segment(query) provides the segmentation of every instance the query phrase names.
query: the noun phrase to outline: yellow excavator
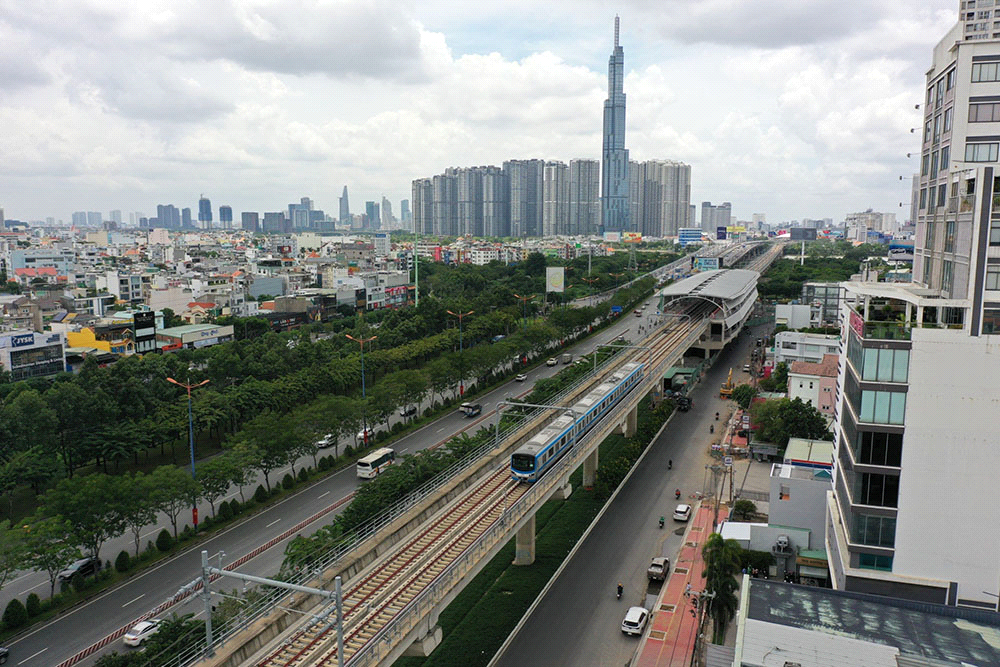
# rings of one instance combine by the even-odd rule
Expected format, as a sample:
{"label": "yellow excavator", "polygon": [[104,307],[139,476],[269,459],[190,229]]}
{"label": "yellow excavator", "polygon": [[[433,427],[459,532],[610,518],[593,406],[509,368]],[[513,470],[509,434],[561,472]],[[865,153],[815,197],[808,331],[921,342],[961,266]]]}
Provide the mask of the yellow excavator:
{"label": "yellow excavator", "polygon": [[727,399],[731,398],[734,386],[733,379],[733,371],[731,367],[726,382],[721,385],[720,392],[720,398]]}

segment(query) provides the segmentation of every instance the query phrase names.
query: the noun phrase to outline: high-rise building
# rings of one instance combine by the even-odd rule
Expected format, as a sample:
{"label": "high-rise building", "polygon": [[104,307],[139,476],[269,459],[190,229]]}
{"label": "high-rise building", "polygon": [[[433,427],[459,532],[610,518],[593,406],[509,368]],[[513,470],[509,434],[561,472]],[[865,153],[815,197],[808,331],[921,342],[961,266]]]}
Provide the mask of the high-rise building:
{"label": "high-rise building", "polygon": [[233,217],[232,208],[226,204],[219,207],[219,216],[220,226],[224,229],[232,229]]}
{"label": "high-rise building", "polygon": [[383,195],[381,206],[381,225],[382,229],[390,230],[394,228],[394,220],[390,201]]}
{"label": "high-rise building", "polygon": [[211,229],[213,218],[211,204],[210,200],[202,195],[201,196],[198,203],[199,205],[199,211],[198,215],[199,227],[203,229]]}
{"label": "high-rise building", "polygon": [[727,202],[713,206],[711,202],[702,202],[702,216],[701,225],[702,231],[715,239],[716,227],[726,227],[730,226],[731,218],[731,203]]}
{"label": "high-rise building", "polygon": [[509,179],[502,168],[495,166],[482,167],[482,226],[483,224],[482,235],[489,237],[505,237],[510,236],[510,194]]}
{"label": "high-rise building", "polygon": [[305,230],[311,228],[311,214],[313,206],[312,200],[308,197],[300,198],[300,204],[288,204],[288,218],[291,224],[292,230]]}
{"label": "high-rise building", "polygon": [[118,225],[122,225],[122,214],[121,210],[112,210],[109,214],[110,221]]}
{"label": "high-rise building", "polygon": [[103,221],[103,215],[99,212],[92,212],[87,212],[87,225],[99,228],[102,227]]}
{"label": "high-rise building", "polygon": [[631,162],[630,167],[630,204],[633,228],[646,236],[656,237],[677,236],[678,229],[691,227],[693,223],[690,219],[690,166],[683,163],[667,160],[652,160],[641,163]]}
{"label": "high-rise building", "polygon": [[186,208],[181,209],[181,226],[186,229],[189,229],[194,227],[192,219],[192,212],[190,208],[184,207]]}
{"label": "high-rise building", "polygon": [[[1000,560],[996,555],[1000,513],[995,512],[996,475],[991,462],[996,440],[994,425],[1000,418],[996,389],[1000,365],[1000,270],[996,250],[1000,243],[1000,208],[994,204],[1000,192],[998,165],[1000,139],[995,128],[1000,116],[1000,43],[963,13],[960,20],[935,47],[926,77],[923,129],[912,284],[847,282],[841,306],[842,349],[835,422],[834,483],[828,497],[825,545],[834,588],[995,611],[999,610]],[[954,149],[961,161],[950,159]]]}
{"label": "high-rise building", "polygon": [[432,178],[433,188],[433,206],[432,233],[436,235],[452,236],[458,234],[457,213],[457,184],[456,169],[449,168],[442,174],[436,175]]}
{"label": "high-rise building", "polygon": [[342,195],[339,199],[339,220],[341,224],[348,224],[351,222],[351,218],[347,186],[345,184]]}
{"label": "high-rise building", "polygon": [[172,205],[157,205],[157,222],[156,226],[169,229],[176,229],[180,227],[180,212]]}
{"label": "high-rise building", "polygon": [[481,167],[455,169],[455,200],[456,222],[457,226],[453,233],[460,235],[469,234],[475,236],[483,236],[483,173]]}
{"label": "high-rise building", "polygon": [[549,161],[544,163],[543,172],[543,198],[542,224],[541,235],[546,236],[567,235],[569,226],[569,210],[570,188],[568,168],[565,163],[557,161]]}
{"label": "high-rise building", "polygon": [[433,234],[433,214],[434,210],[433,203],[434,188],[432,179],[427,178],[413,180],[412,185],[412,199],[414,206],[413,230],[420,234]]}
{"label": "high-rise building", "polygon": [[544,161],[539,159],[512,160],[503,162],[503,169],[507,176],[510,192],[510,234],[517,238],[540,236],[542,232]]}
{"label": "high-rise building", "polygon": [[286,218],[286,214],[282,211],[276,212],[265,212],[262,224],[262,230],[265,234],[284,233],[289,233],[291,230],[291,222]]}
{"label": "high-rise building", "polygon": [[604,104],[602,165],[602,226],[605,231],[630,231],[634,227],[630,224],[629,185],[629,154],[625,146],[625,123],[626,97],[623,91],[624,67],[624,59],[623,50],[619,43],[619,18],[616,14],[614,33],[614,49],[609,59],[608,80],[608,98]]}
{"label": "high-rise building", "polygon": [[379,204],[373,201],[366,201],[366,221],[365,230],[376,230],[380,228],[381,223],[380,219]]}
{"label": "high-rise building", "polygon": [[600,162],[596,160],[582,159],[578,159],[569,161],[569,197],[568,224],[567,235],[595,234],[599,231],[601,211],[600,192]]}
{"label": "high-rise building", "polygon": [[406,199],[402,199],[400,202],[400,222],[403,229],[412,231],[412,218],[410,210],[410,200]]}
{"label": "high-rise building", "polygon": [[4,216],[4,212],[2,207],[0,207],[0,228],[2,228],[4,224],[5,219]]}
{"label": "high-rise building", "polygon": [[259,214],[256,212],[241,212],[241,226],[243,230],[255,233],[260,232],[260,227]]}
{"label": "high-rise building", "polygon": [[72,225],[75,227],[83,227],[87,226],[87,213],[82,211],[72,212]]}

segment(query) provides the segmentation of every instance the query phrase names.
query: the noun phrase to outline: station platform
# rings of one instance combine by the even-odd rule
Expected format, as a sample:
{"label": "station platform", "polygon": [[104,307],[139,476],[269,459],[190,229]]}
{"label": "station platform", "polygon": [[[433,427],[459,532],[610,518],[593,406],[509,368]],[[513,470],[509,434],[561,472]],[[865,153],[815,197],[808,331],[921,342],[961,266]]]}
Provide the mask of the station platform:
{"label": "station platform", "polygon": [[[700,506],[692,519],[692,524],[676,563],[672,563],[672,571],[661,591],[652,616],[650,629],[642,647],[632,664],[638,667],[686,667],[691,664],[691,658],[695,645],[697,619],[691,611],[696,608],[685,591],[697,592],[704,588],[702,548],[713,528],[714,504],[707,503]],[[728,512],[725,507],[719,509],[718,522],[722,523]],[[707,618],[706,627],[711,628],[711,621]]]}

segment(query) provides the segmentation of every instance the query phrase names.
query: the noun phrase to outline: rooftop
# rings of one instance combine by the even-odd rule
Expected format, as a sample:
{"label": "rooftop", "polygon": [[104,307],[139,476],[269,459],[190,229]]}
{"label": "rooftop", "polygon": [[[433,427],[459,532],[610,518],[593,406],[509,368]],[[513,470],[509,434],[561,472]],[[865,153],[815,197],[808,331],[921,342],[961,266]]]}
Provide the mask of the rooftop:
{"label": "rooftop", "polygon": [[839,369],[839,360],[837,355],[831,354],[824,354],[822,361],[817,363],[804,361],[793,361],[789,370],[792,373],[806,375],[825,377],[837,377]]}
{"label": "rooftop", "polygon": [[753,288],[760,274],[755,271],[739,269],[722,269],[701,272],[674,283],[662,289],[660,295],[667,297],[698,296],[721,299],[733,299]]}

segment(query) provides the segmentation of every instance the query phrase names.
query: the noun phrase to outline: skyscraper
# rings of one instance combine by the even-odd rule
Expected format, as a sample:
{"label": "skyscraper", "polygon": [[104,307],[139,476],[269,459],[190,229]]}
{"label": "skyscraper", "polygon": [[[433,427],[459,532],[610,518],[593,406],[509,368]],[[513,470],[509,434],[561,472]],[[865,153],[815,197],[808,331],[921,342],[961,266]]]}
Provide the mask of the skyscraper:
{"label": "skyscraper", "polygon": [[597,233],[600,226],[600,164],[597,160],[580,159],[569,161],[569,193],[568,234],[572,235]]}
{"label": "skyscraper", "polygon": [[423,178],[412,181],[412,199],[414,207],[413,230],[420,234],[433,234],[433,201],[434,191],[432,178]]}
{"label": "skyscraper", "polygon": [[182,228],[188,229],[193,227],[192,218],[192,212],[190,208],[184,207],[186,208],[181,209],[181,224]]}
{"label": "skyscraper", "polygon": [[212,222],[213,218],[210,200],[202,195],[199,200],[199,213],[198,215],[199,227],[203,229],[210,229],[212,226]]}
{"label": "skyscraper", "polygon": [[366,201],[366,217],[367,217],[365,230],[376,230],[380,228],[381,223],[380,219],[379,204],[373,201]]}
{"label": "skyscraper", "polygon": [[668,160],[653,160],[641,163],[632,162],[630,168],[630,181],[632,221],[633,228],[646,236],[658,237],[675,236],[679,228],[690,227],[689,219],[690,211],[690,166],[682,163]]}
{"label": "skyscraper", "polygon": [[393,224],[394,220],[392,212],[391,203],[385,196],[382,197],[381,210],[382,229],[390,230],[394,228]]}
{"label": "skyscraper", "polygon": [[351,217],[349,203],[347,186],[345,184],[342,195],[339,199],[339,217],[341,224],[351,224]]}
{"label": "skyscraper", "polygon": [[520,238],[534,236],[540,236],[542,232],[544,161],[537,159],[528,160],[511,160],[503,162],[503,169],[507,176],[510,192],[510,235]]}
{"label": "skyscraper", "polygon": [[568,169],[565,163],[557,161],[549,161],[544,164],[543,175],[543,207],[541,232],[543,236],[549,236],[564,235],[568,233],[569,213],[569,186]]}
{"label": "skyscraper", "polygon": [[412,231],[412,220],[409,206],[410,202],[407,198],[400,201],[400,222],[403,229]]}
{"label": "skyscraper", "polygon": [[224,229],[232,229],[233,215],[231,206],[226,205],[222,205],[219,209],[220,226]]}
{"label": "skyscraper", "polygon": [[623,49],[619,44],[619,18],[616,14],[614,34],[614,49],[609,59],[608,80],[608,98],[604,104],[603,143],[602,158],[602,226],[605,231],[628,231],[633,229],[630,223],[629,190],[629,155],[625,145],[625,119],[626,97],[623,91],[624,65]]}
{"label": "skyscraper", "polygon": [[260,231],[260,227],[259,214],[256,212],[242,212],[241,217],[242,228],[243,230],[256,233]]}

